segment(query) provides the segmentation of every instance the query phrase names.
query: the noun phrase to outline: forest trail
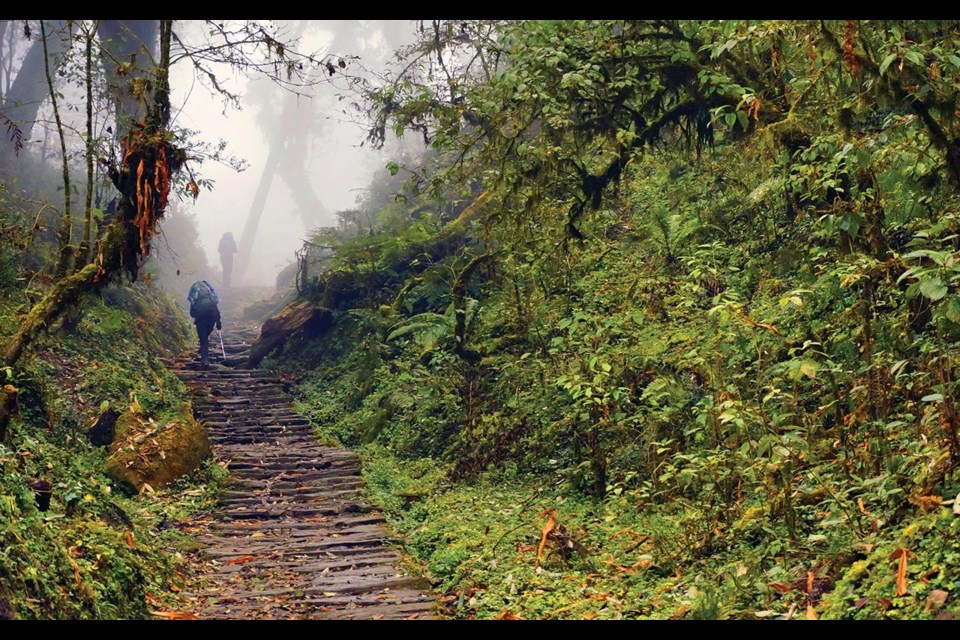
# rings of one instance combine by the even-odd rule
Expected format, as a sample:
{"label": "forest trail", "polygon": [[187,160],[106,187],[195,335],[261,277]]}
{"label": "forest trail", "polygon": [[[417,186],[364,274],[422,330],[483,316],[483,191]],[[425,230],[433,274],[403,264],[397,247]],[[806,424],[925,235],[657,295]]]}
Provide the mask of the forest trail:
{"label": "forest trail", "polygon": [[195,414],[208,431],[215,457],[229,462],[230,475],[214,514],[194,522],[190,528],[204,545],[202,589],[184,596],[193,600],[192,613],[202,618],[225,619],[287,618],[332,619],[433,619],[435,602],[423,580],[407,574],[400,566],[401,556],[391,544],[383,517],[364,499],[360,463],[354,452],[319,444],[307,420],[297,415],[281,381],[263,371],[230,368],[244,363],[252,341],[256,339],[258,326],[241,320],[242,290],[220,294],[225,359],[215,330],[211,337],[211,368],[203,372],[194,358],[180,362],[176,371],[191,392]]}

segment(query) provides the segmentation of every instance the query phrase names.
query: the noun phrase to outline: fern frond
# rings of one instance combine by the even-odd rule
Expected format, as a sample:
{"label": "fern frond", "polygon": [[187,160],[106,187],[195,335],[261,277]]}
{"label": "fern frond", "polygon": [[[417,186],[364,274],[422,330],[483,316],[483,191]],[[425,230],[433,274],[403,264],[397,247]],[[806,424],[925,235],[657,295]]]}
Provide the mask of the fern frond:
{"label": "fern frond", "polygon": [[387,341],[391,341],[399,337],[423,330],[440,328],[447,329],[452,331],[453,323],[444,315],[427,312],[410,317],[401,325],[397,325],[387,337]]}

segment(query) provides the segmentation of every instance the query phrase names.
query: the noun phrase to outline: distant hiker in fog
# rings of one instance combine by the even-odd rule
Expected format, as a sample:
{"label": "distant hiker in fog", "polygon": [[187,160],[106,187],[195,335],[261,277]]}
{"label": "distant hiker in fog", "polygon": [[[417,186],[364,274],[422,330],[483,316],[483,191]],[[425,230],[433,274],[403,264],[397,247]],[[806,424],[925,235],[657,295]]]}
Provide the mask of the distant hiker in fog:
{"label": "distant hiker in fog", "polygon": [[188,300],[190,304],[190,315],[194,320],[199,338],[201,367],[206,368],[209,364],[209,337],[215,325],[219,331],[222,327],[220,313],[218,307],[219,297],[213,288],[206,280],[196,282],[192,285],[188,295]]}
{"label": "distant hiker in fog", "polygon": [[219,244],[219,251],[223,274],[223,285],[226,289],[231,286],[231,275],[233,263],[233,255],[238,252],[237,246],[234,240],[231,232],[226,232],[222,237]]}

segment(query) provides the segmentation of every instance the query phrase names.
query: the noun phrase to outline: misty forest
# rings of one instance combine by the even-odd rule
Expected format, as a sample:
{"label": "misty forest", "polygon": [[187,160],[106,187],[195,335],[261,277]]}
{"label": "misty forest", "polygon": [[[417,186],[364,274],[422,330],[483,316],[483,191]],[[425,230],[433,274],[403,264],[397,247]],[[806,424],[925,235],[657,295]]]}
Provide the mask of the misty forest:
{"label": "misty forest", "polygon": [[960,22],[908,20],[490,20],[330,21],[0,20],[0,619],[953,619],[960,604]]}

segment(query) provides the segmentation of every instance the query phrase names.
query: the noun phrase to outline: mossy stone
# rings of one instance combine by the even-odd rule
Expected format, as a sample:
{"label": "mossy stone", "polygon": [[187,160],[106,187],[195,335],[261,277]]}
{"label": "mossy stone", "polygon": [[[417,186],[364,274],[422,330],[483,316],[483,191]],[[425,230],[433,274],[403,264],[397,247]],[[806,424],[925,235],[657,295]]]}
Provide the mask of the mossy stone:
{"label": "mossy stone", "polygon": [[211,455],[210,443],[205,431],[189,411],[189,405],[185,405],[180,417],[162,424],[146,418],[136,410],[136,405],[117,418],[115,439],[110,448],[111,454],[107,460],[107,474],[120,484],[138,491],[146,484],[155,489],[164,486],[197,469],[203,460]]}

